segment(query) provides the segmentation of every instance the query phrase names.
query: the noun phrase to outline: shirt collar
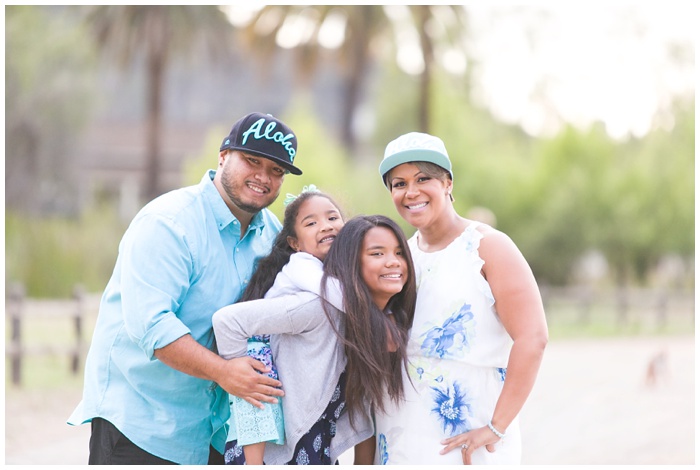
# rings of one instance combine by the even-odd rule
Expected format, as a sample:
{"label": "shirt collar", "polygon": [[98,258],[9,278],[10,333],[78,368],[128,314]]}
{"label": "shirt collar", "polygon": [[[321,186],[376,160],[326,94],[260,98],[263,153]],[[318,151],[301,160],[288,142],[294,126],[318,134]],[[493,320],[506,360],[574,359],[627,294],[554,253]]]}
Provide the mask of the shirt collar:
{"label": "shirt collar", "polygon": [[264,209],[254,215],[249,225],[249,230],[257,230],[259,234],[260,233],[264,227],[265,223],[264,224],[263,211]]}
{"label": "shirt collar", "polygon": [[[204,196],[210,205],[220,231],[237,219],[231,212],[225,203],[213,182],[216,172],[215,170],[208,170],[202,178],[200,184]],[[264,218],[261,211],[254,215],[250,222],[248,230],[256,230],[259,232],[264,228]]]}

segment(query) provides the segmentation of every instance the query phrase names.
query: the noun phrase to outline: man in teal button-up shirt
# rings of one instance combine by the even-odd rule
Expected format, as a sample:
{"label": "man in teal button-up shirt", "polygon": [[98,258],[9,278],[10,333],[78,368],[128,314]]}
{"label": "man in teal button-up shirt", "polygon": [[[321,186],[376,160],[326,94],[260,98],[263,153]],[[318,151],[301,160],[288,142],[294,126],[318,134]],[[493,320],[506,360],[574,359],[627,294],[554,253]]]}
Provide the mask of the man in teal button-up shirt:
{"label": "man in teal button-up shirt", "polygon": [[270,402],[282,394],[279,382],[256,372],[265,370],[263,364],[248,357],[226,361],[213,352],[212,316],[215,311],[237,300],[251,276],[257,259],[267,254],[281,226],[277,217],[266,208],[278,197],[285,173],[302,174],[295,164],[297,138],[285,124],[270,115],[252,113],[238,120],[220,147],[217,170],[207,172],[198,185],[175,190],[153,200],[138,213],[123,236],[113,274],[104,292],[90,350],[86,361],[83,399],[67,422],[74,425],[92,421],[89,464],[141,464],[158,463],[201,464],[222,462],[229,408],[228,394]]}

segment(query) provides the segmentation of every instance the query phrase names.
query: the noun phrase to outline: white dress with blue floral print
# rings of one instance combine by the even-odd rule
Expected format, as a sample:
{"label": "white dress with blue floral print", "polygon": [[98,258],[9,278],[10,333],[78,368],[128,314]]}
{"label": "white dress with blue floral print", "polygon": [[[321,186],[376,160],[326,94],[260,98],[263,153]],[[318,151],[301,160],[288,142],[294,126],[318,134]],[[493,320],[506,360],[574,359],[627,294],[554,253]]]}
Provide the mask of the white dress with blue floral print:
{"label": "white dress with blue floral print", "polygon": [[[494,307],[494,299],[489,285],[480,272],[484,263],[477,250],[483,235],[475,229],[479,224],[473,221],[459,237],[443,250],[430,253],[422,252],[418,247],[416,233],[409,241],[417,275],[418,295],[416,310],[408,346],[410,382],[404,375],[405,401],[390,405],[385,413],[376,415],[377,451],[375,455],[375,464],[462,464],[460,448],[441,456],[441,440],[486,425],[491,418],[503,385],[512,341],[499,319]],[[521,447],[518,418],[508,427],[506,438],[496,444],[494,454],[481,447],[472,454],[472,464],[516,464],[520,463]]]}

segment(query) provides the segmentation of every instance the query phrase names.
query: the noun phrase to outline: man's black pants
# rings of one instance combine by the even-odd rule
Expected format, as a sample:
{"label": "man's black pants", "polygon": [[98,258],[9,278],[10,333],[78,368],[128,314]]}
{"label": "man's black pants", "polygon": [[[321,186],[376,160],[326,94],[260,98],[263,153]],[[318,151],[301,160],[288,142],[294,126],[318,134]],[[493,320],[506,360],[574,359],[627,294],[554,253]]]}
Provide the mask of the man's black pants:
{"label": "man's black pants", "polygon": [[[155,456],[138,447],[127,438],[111,423],[101,418],[93,418],[91,424],[92,428],[89,446],[89,465],[130,465],[134,464],[149,465],[174,465],[175,463]],[[210,447],[209,465],[217,465],[224,464],[223,456],[214,449]]]}

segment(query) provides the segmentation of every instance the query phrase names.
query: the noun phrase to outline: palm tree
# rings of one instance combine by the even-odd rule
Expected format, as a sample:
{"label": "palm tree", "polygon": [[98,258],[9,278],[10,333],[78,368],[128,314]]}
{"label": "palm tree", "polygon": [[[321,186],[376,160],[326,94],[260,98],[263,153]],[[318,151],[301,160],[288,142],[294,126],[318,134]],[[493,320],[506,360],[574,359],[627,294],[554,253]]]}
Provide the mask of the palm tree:
{"label": "palm tree", "polygon": [[227,36],[234,30],[225,15],[217,6],[172,5],[168,6],[103,5],[86,7],[86,21],[93,32],[100,48],[117,56],[120,65],[125,68],[144,55],[146,63],[147,83],[147,122],[146,143],[147,159],[144,197],[151,199],[159,195],[163,190],[160,179],[161,160],[162,98],[167,68],[172,58],[177,55],[185,56],[204,47],[210,56],[226,53],[229,43]]}
{"label": "palm tree", "polygon": [[[463,40],[467,27],[466,9],[460,5],[410,5],[406,6],[388,6],[383,8],[386,13],[387,8],[404,9],[404,16],[394,15],[391,23],[396,28],[409,26],[418,38],[418,44],[422,66],[419,73],[418,106],[418,129],[423,132],[430,132],[431,85],[433,80],[433,73],[438,61],[438,53],[445,49],[449,49],[461,51],[462,55],[466,57],[465,45]],[[393,40],[397,48],[401,47],[402,39],[398,36]]]}
{"label": "palm tree", "polygon": [[337,27],[344,30],[344,39],[338,48],[336,56],[343,79],[343,92],[340,133],[342,142],[351,152],[356,146],[356,139],[352,129],[354,114],[361,97],[362,86],[370,61],[370,41],[386,30],[387,20],[380,5],[346,5],[342,6],[320,5],[308,6],[290,5],[261,7],[241,30],[244,41],[252,52],[266,63],[272,58],[277,49],[275,38],[289,29],[292,24],[302,25],[303,31],[296,31],[306,37],[293,45],[296,55],[296,76],[302,85],[307,85],[317,66],[324,49],[320,37],[324,23],[335,20]]}
{"label": "palm tree", "polygon": [[[297,55],[298,76],[305,80],[309,78],[316,66],[322,49],[319,36],[325,23],[333,17],[344,29],[344,39],[339,48],[336,56],[341,66],[345,87],[342,103],[341,138],[346,147],[352,152],[356,146],[356,138],[353,132],[353,119],[359,103],[363,85],[372,56],[374,42],[393,41],[399,47],[399,39],[391,37],[392,28],[400,21],[413,28],[413,32],[418,35],[421,57],[423,63],[419,91],[419,128],[425,132],[429,131],[430,86],[435,59],[435,50],[438,44],[446,42],[461,48],[459,35],[463,32],[465,24],[465,9],[459,6],[434,6],[422,5],[408,6],[409,16],[401,21],[388,14],[386,7],[379,5],[344,5],[332,6],[326,5],[296,6],[265,6],[256,12],[242,30],[247,45],[263,58],[269,59],[275,49],[275,40],[285,27],[295,23],[301,25],[303,38],[294,45]],[[440,13],[451,17],[455,24],[450,28],[433,28],[435,8],[441,8]]]}

